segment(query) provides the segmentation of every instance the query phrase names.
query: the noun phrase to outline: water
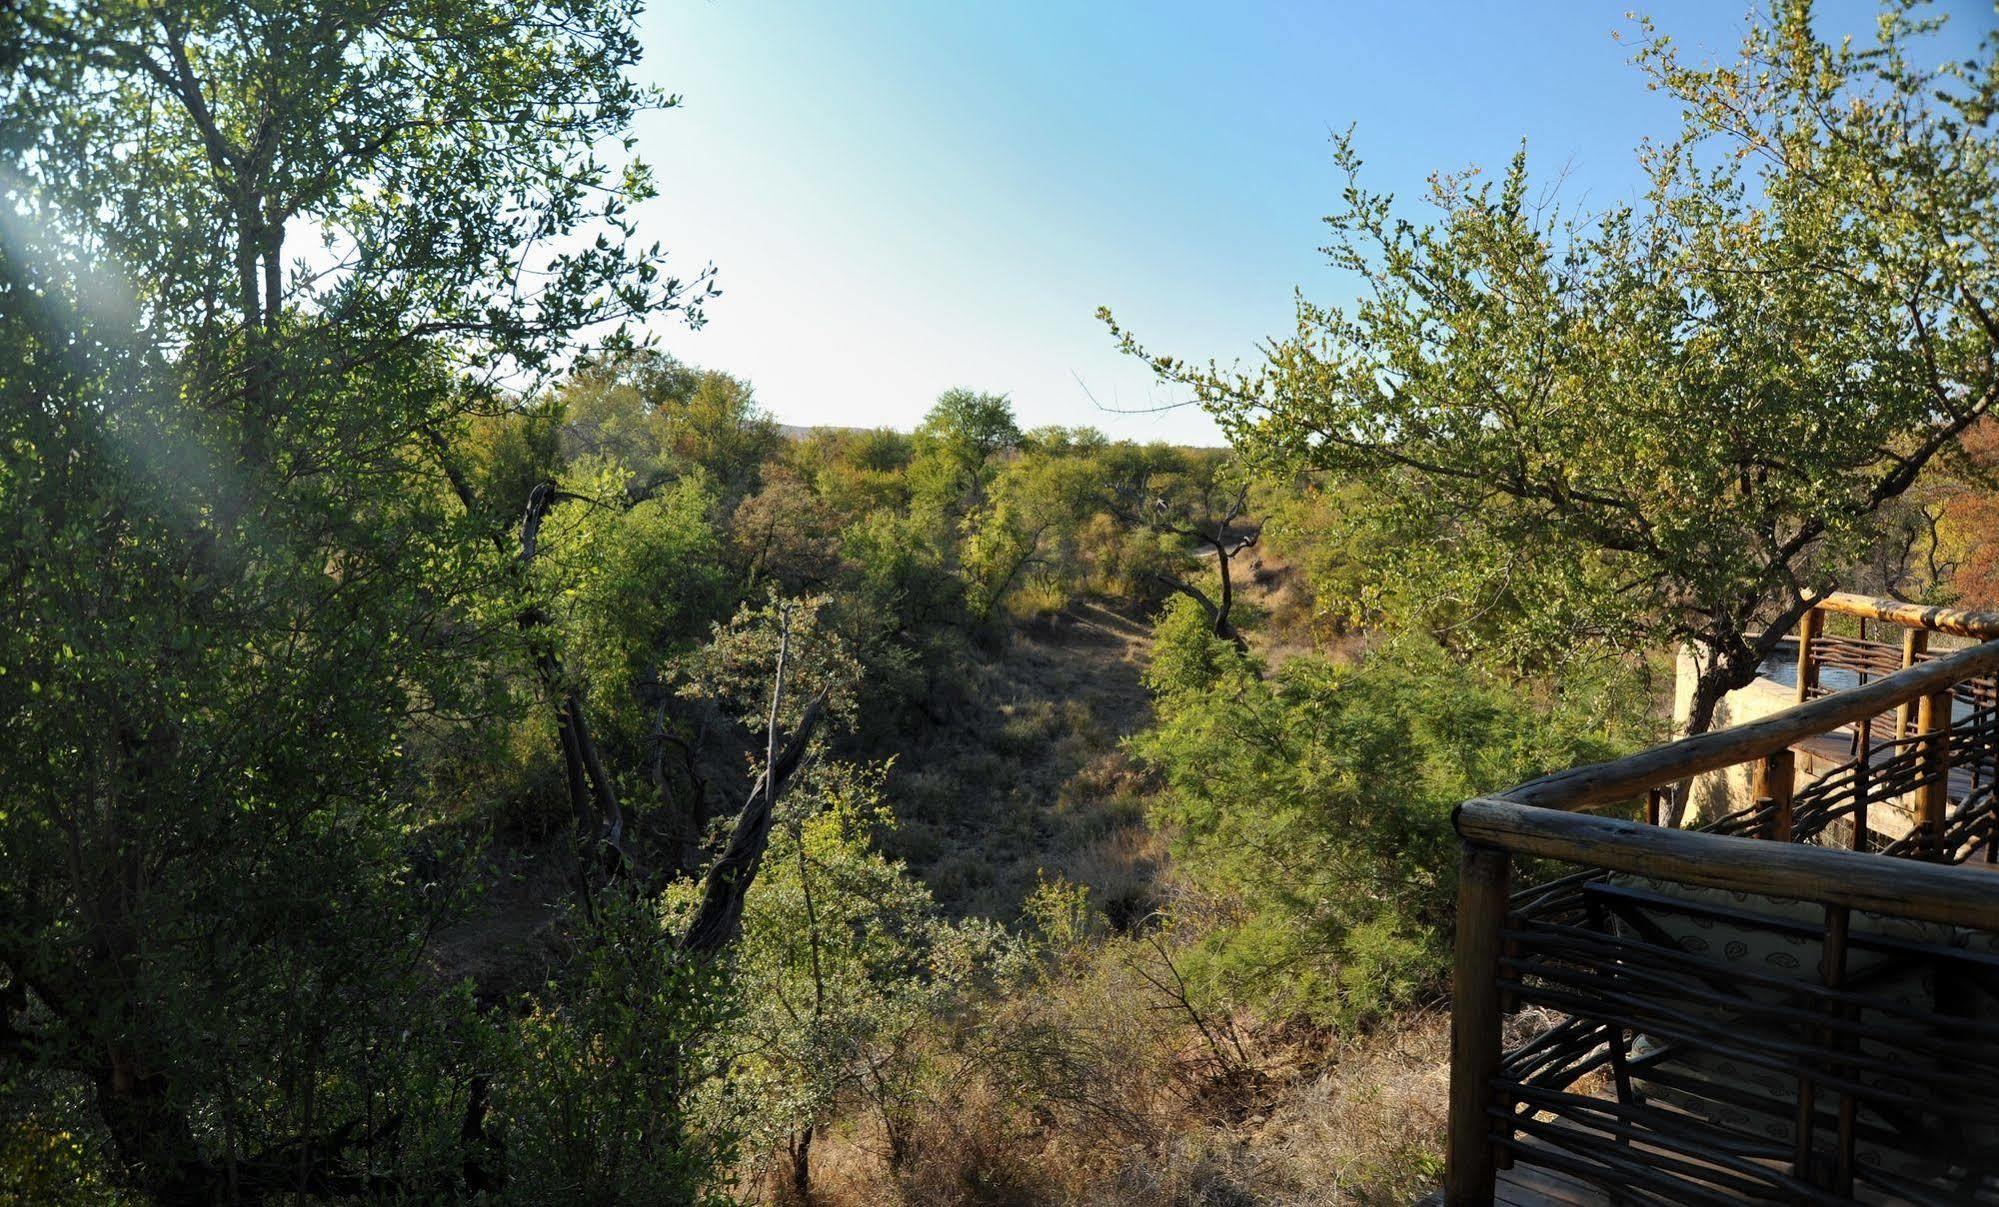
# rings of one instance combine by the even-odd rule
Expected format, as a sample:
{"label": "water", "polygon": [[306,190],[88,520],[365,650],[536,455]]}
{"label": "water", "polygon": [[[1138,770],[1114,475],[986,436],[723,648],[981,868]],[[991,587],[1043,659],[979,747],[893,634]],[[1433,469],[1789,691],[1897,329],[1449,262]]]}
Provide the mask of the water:
{"label": "water", "polygon": [[[1797,680],[1796,649],[1794,643],[1782,646],[1758,667],[1758,674],[1786,686],[1795,687]],[[1861,682],[1858,673],[1848,668],[1821,666],[1819,672],[1819,683],[1822,689],[1833,692],[1846,690],[1859,686]]]}
{"label": "water", "polygon": [[[1797,676],[1795,644],[1785,644],[1758,668],[1759,675],[1788,687],[1796,687]],[[1848,668],[1820,666],[1819,681],[1821,688],[1828,692],[1844,691],[1860,686],[1861,682],[1858,672]],[[1952,719],[1964,717],[1973,706],[1953,696],[1950,706],[1951,718],[1946,718],[1946,724]],[[1878,674],[1872,681],[1880,681]]]}

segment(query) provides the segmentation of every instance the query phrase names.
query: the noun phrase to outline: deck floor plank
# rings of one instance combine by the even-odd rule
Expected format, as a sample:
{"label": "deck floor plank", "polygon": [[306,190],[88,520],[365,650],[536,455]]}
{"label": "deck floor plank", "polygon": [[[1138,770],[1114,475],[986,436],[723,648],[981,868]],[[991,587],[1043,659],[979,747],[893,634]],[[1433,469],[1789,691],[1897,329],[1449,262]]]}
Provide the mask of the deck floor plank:
{"label": "deck floor plank", "polygon": [[[1496,1180],[1493,1201],[1499,1207],[1609,1207],[1613,1200],[1603,1189],[1562,1171],[1517,1162],[1510,1168],[1499,1172]],[[1444,1195],[1439,1191],[1421,1200],[1420,1207],[1441,1207]],[[1537,1146],[1536,1142],[1528,1141],[1529,1148]]]}
{"label": "deck floor plank", "polygon": [[1500,1173],[1495,1192],[1495,1202],[1512,1207],[1604,1207],[1612,1201],[1603,1190],[1560,1171],[1516,1164],[1513,1168]]}

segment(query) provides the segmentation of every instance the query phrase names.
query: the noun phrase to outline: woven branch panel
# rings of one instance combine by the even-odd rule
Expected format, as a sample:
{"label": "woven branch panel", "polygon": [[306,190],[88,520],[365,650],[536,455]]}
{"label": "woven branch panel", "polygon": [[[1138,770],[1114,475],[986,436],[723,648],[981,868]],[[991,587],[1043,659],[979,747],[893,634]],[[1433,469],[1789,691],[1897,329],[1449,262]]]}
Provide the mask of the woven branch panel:
{"label": "woven branch panel", "polygon": [[1508,1008],[1543,1007],[1565,1019],[1504,1057],[1490,1138],[1517,1161],[1557,1169],[1638,1202],[1685,1203],[1734,1201],[1999,1203],[1999,943],[1993,935],[1785,900],[1586,871],[1518,894],[1504,931],[1500,983]]}
{"label": "woven branch panel", "polygon": [[[1999,766],[1999,708],[1985,706],[1974,711],[1961,706],[1947,736],[1920,734],[1866,743],[1866,750],[1797,791],[1791,802],[1792,840],[1854,849],[1853,832],[1866,824],[1868,806],[1902,807],[1917,791],[1943,780],[1950,792],[1938,857],[1955,863],[1994,835],[1992,790]],[[1729,835],[1764,836],[1774,833],[1777,806],[1765,800],[1720,817],[1702,829]],[[1895,854],[1917,854],[1924,837],[1918,834],[1892,840],[1870,829],[1861,848]]]}

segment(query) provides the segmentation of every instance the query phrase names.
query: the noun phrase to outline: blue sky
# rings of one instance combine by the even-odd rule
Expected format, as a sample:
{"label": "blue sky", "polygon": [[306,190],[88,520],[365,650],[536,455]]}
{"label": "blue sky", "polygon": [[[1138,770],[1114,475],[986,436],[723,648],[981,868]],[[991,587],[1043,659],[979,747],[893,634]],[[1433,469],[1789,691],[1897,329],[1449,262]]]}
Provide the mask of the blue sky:
{"label": "blue sky", "polygon": [[[1317,252],[1337,196],[1327,134],[1354,123],[1371,185],[1414,201],[1432,171],[1501,167],[1523,139],[1544,178],[1566,170],[1565,200],[1593,206],[1631,195],[1639,185],[1633,150],[1644,135],[1670,131],[1676,111],[1629,66],[1629,0],[1616,3],[1030,3],[657,0],[643,18],[647,78],[685,97],[683,106],[641,120],[638,150],[655,168],[662,196],[639,211],[643,236],[666,244],[680,272],[714,261],[724,292],[700,331],[661,327],[664,346],[690,362],[746,376],[785,423],[913,426],[941,390],[959,385],[1009,394],[1024,425],[1090,424],[1124,437],[1218,443],[1212,424],[1191,407],[1154,415],[1113,413],[1177,400],[1115,348],[1094,314],[1104,304],[1156,350],[1193,358],[1253,359],[1258,340],[1291,327],[1293,290],[1338,302],[1341,284]],[[1746,22],[1740,0],[1658,5],[1661,25],[1692,52],[1732,53]],[[1824,28],[1867,35],[1872,4],[1822,4]],[[1958,41],[1994,21],[1988,0],[1949,4]]]}

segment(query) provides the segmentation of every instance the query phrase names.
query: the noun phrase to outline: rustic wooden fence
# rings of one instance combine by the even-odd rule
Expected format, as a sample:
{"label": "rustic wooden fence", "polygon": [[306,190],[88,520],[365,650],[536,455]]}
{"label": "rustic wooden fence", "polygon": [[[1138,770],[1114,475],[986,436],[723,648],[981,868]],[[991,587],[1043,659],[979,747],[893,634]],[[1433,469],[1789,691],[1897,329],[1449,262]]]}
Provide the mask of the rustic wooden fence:
{"label": "rustic wooden fence", "polygon": [[[1999,752],[1999,642],[1932,653],[1928,633],[1999,637],[1999,618],[1834,596],[1800,626],[1798,706],[1762,721],[1673,743],[1609,764],[1570,770],[1461,807],[1455,820],[1463,842],[1456,956],[1447,1202],[1490,1203],[1499,1172],[1517,1162],[1558,1171],[1634,1202],[1999,1202],[1999,870],[1983,866],[1999,830],[1991,772]],[[1746,764],[1756,772],[1750,802],[1694,831],[1586,813],[1587,809],[1654,798],[1693,776]],[[1794,747],[1852,729],[1853,758],[1801,783]],[[1825,632],[1830,616],[1854,616],[1926,635],[1892,642]],[[1531,1006],[1558,1021],[1509,1051],[1502,1044],[1503,1018]],[[1867,668],[1854,687],[1826,693],[1813,668]],[[1915,819],[1900,838],[1869,824],[1893,808]]]}

